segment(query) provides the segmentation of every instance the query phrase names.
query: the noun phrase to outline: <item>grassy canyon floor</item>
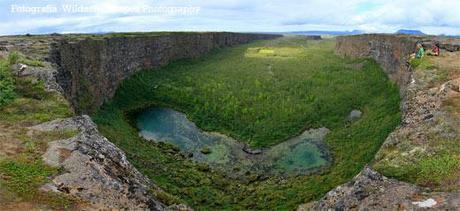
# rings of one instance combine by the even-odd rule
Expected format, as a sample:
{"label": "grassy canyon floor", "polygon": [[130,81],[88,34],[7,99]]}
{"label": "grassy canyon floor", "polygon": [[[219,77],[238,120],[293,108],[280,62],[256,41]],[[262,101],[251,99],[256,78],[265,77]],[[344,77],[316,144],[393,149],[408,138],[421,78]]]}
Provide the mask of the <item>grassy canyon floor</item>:
{"label": "grassy canyon floor", "polygon": [[[400,120],[398,88],[387,79],[379,66],[371,60],[341,58],[334,55],[334,40],[314,41],[291,37],[268,41],[262,41],[226,49],[218,50],[203,58],[176,62],[160,69],[143,71],[123,82],[112,101],[105,104],[93,118],[102,133],[125,152],[134,165],[168,193],[152,191],[155,196],[168,204],[184,202],[198,210],[221,209],[293,209],[299,204],[316,199],[335,186],[345,182],[358,173],[372,158],[389,133],[397,126]],[[229,176],[206,165],[190,161],[179,152],[177,147],[166,144],[157,144],[141,139],[133,123],[132,114],[152,106],[170,107],[183,112],[203,130],[223,133],[254,147],[272,146],[298,134],[305,129],[325,127],[331,130],[325,141],[333,157],[332,165],[318,174],[286,177],[269,176],[248,172],[240,180],[231,180]],[[345,119],[354,108],[363,111],[363,117],[350,123]]]}

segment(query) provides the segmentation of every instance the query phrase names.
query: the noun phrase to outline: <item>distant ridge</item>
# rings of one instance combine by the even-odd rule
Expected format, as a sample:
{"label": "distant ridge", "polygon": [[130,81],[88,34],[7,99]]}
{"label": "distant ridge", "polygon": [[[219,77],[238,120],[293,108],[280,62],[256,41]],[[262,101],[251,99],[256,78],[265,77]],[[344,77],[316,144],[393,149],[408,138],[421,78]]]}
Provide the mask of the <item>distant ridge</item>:
{"label": "distant ridge", "polygon": [[301,35],[325,35],[333,36],[352,35],[356,35],[365,33],[364,31],[358,30],[355,30],[351,31],[298,31],[288,32],[288,34]]}
{"label": "distant ridge", "polygon": [[413,30],[401,29],[397,31],[396,34],[400,34],[413,35],[426,35],[426,34],[419,30]]}

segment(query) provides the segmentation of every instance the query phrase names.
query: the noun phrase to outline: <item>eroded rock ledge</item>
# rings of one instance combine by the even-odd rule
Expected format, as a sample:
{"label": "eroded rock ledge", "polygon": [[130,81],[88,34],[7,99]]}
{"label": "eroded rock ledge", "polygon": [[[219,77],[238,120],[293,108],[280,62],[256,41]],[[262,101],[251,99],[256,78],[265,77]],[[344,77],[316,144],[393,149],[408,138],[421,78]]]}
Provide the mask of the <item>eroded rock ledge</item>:
{"label": "eroded rock ledge", "polygon": [[32,130],[45,131],[54,131],[75,130],[79,131],[76,136],[68,139],[51,142],[47,151],[43,156],[45,163],[51,166],[63,169],[63,173],[53,178],[51,184],[47,184],[42,188],[48,191],[57,191],[65,193],[84,201],[89,202],[91,207],[97,209],[120,209],[137,210],[141,209],[158,210],[162,210],[166,207],[161,203],[152,199],[149,194],[149,190],[156,187],[130,164],[123,152],[104,137],[100,135],[95,125],[88,116],[79,116],[67,119],[56,120],[38,125],[31,128]]}

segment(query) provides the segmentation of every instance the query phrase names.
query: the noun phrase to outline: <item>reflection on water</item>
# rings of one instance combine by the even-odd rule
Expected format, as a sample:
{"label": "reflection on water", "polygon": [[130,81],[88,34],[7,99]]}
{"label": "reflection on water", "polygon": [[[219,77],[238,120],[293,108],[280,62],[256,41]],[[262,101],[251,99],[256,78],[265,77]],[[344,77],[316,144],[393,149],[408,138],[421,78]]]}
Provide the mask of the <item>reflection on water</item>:
{"label": "reflection on water", "polygon": [[209,164],[212,168],[217,168],[230,173],[235,171],[242,172],[251,172],[275,175],[293,175],[306,174],[329,164],[330,157],[322,142],[329,130],[325,128],[308,130],[298,136],[272,147],[261,150],[247,150],[246,145],[226,136],[216,133],[203,132],[192,122],[188,120],[184,114],[170,109],[157,107],[146,110],[137,117],[137,127],[139,128],[141,136],[148,140],[170,143],[178,146],[184,154],[188,155],[193,160]]}

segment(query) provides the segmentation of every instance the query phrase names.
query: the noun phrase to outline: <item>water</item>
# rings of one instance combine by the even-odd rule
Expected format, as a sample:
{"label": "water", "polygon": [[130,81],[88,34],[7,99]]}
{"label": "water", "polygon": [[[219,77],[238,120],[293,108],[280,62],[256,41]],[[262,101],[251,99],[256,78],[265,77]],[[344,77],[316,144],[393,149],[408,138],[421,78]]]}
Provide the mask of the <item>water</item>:
{"label": "water", "polygon": [[325,128],[313,129],[304,132],[298,136],[272,147],[259,150],[248,150],[246,145],[233,139],[217,133],[207,132],[202,131],[192,122],[188,120],[184,114],[167,108],[160,108],[157,107],[146,110],[137,117],[137,127],[139,128],[141,136],[148,140],[173,144],[179,147],[182,153],[194,160],[198,162],[209,164],[210,167],[219,169],[230,174],[245,174],[249,173],[275,175],[297,175],[310,173],[328,165],[330,161],[329,153],[323,143],[323,139],[329,130]]}

